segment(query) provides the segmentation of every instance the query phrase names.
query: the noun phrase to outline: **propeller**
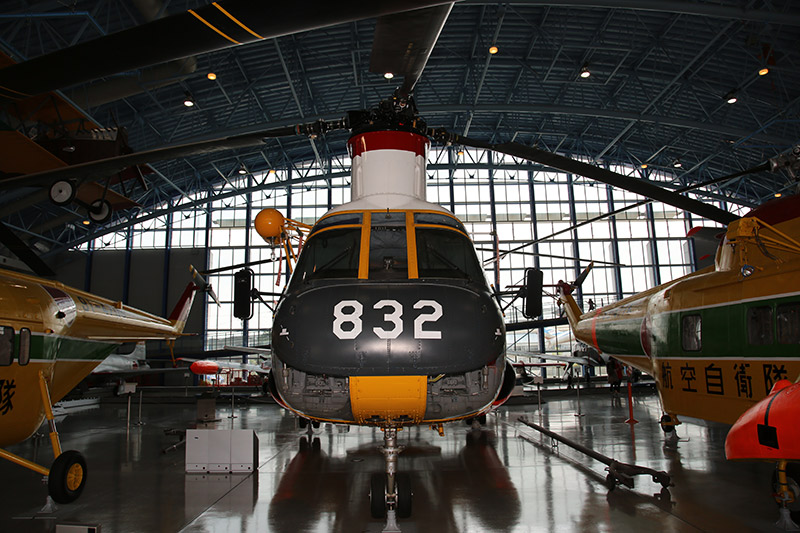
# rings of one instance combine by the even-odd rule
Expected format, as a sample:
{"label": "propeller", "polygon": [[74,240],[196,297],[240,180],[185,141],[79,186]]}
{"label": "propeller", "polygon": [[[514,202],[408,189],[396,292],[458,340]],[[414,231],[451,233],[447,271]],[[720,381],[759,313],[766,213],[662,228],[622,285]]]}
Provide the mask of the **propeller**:
{"label": "propeller", "polygon": [[368,2],[332,2],[325,0],[307,0],[303,2],[267,4],[250,0],[220,0],[209,5],[163,18],[0,69],[0,95],[10,99],[19,99],[151,65],[234,46],[363,19],[371,18],[443,4],[442,0],[375,0]]}
{"label": "propeller", "polygon": [[410,96],[425,66],[453,5],[452,1],[451,3],[408,12],[382,16],[377,21],[370,61],[370,72],[384,74],[403,75],[403,83],[397,90],[400,97]]}
{"label": "propeller", "polygon": [[624,175],[547,151],[513,142],[494,144],[461,136],[442,129],[431,129],[428,133],[433,139],[446,144],[454,143],[472,147],[496,151],[504,154],[538,163],[562,171],[587,177],[649,198],[727,225],[738,217],[715,206],[686,197],[643,180]]}
{"label": "propeller", "polygon": [[208,293],[210,298],[219,306],[221,305],[211,285],[200,273],[194,266],[190,266],[190,271],[191,271],[193,280],[200,290]]}
{"label": "propeller", "polygon": [[[648,199],[616,209],[610,212],[601,214],[581,222],[574,224],[567,228],[555,232],[548,235],[525,243],[505,251],[500,251],[498,258],[501,259],[511,253],[526,253],[518,251],[524,248],[550,239],[561,234],[569,232],[578,228],[616,215],[626,211],[646,205],[654,201],[653,199]],[[679,194],[718,183],[724,182],[742,176],[771,169],[773,165],[769,162],[741,171],[721,177],[709,180],[675,190],[674,193]],[[494,258],[489,261],[494,261]]]}

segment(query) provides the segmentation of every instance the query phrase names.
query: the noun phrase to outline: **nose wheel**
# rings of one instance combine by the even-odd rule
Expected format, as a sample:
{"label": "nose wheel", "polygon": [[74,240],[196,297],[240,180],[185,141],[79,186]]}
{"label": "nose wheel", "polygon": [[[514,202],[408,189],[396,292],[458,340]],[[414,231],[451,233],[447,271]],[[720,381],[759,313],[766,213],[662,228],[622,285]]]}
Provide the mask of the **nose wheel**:
{"label": "nose wheel", "polygon": [[397,445],[397,428],[384,428],[384,446],[380,448],[385,458],[385,473],[376,473],[371,476],[370,485],[370,510],[373,518],[387,518],[387,526],[383,531],[394,531],[394,518],[409,518],[412,510],[412,494],[410,477],[409,473],[397,473],[397,457],[404,447]]}

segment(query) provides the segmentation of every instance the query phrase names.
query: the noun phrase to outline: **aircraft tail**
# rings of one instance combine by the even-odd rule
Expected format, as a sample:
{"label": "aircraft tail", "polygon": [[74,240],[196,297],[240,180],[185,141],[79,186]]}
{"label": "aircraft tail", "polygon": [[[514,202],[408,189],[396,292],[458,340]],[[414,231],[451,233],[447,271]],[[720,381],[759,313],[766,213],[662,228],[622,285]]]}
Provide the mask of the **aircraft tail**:
{"label": "aircraft tail", "polygon": [[572,295],[573,290],[580,286],[586,278],[593,266],[592,261],[573,283],[568,283],[560,280],[557,285],[557,292],[559,297],[559,301],[564,305],[566,317],[574,334],[577,330],[577,325],[583,313]]}
{"label": "aircraft tail", "polygon": [[169,316],[169,320],[178,334],[182,333],[185,327],[186,323],[195,296],[195,292],[200,288],[193,282],[190,282],[186,287],[178,302]]}

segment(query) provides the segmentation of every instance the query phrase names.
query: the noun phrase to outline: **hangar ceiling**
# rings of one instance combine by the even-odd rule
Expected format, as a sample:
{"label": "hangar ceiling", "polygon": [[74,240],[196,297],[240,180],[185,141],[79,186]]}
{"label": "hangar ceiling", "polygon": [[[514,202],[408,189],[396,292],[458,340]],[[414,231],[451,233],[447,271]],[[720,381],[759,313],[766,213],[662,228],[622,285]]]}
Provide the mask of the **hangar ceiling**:
{"label": "hangar ceiling", "polygon": [[[605,164],[623,163],[636,167],[644,180],[654,169],[673,173],[675,187],[701,182],[753,167],[787,150],[800,141],[800,16],[789,1],[522,1],[502,3],[465,0],[455,4],[415,91],[417,105],[429,125],[493,142],[515,141]],[[368,71],[375,22],[373,18],[272,38],[108,76],[60,89],[62,94],[99,125],[127,127],[130,146],[137,151],[324,119],[341,119],[347,110],[367,108],[390,95],[399,82]],[[75,206],[56,207],[39,191],[25,187],[4,193],[0,205],[2,220],[44,250],[61,251],[82,240],[124,227],[154,207],[219,184],[243,166],[254,173],[314,158],[322,162],[345,151],[346,132],[335,132],[313,140],[303,137],[267,141],[261,148],[193,156],[151,164],[157,172],[146,177],[150,189],[137,188],[130,196],[143,207],[116,212],[108,224],[85,226],[79,223],[86,216]],[[18,63],[189,9],[198,10],[210,2],[178,0],[8,1],[0,4],[0,49]],[[761,172],[721,184],[702,198],[747,206],[756,205],[778,192],[793,192],[794,181],[789,175]],[[265,4],[264,9],[313,10],[317,2]],[[117,51],[121,57],[153,48],[147,38],[131,49]],[[3,101],[3,122],[8,124],[15,101]],[[18,129],[29,136],[36,130],[29,125]],[[187,94],[197,105],[184,107]],[[592,73],[587,79],[579,76],[584,68]],[[74,65],[59,65],[68,72]]]}

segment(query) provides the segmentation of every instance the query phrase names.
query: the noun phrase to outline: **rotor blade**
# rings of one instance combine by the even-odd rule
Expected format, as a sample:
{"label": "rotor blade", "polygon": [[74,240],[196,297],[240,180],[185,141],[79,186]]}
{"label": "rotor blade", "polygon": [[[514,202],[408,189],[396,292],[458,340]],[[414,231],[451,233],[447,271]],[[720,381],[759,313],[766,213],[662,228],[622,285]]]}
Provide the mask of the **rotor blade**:
{"label": "rotor blade", "polygon": [[[630,204],[614,210],[610,212],[601,214],[575,224],[567,228],[555,232],[548,235],[525,243],[505,251],[500,251],[499,258],[501,259],[510,253],[516,253],[523,248],[548,240],[556,236],[576,229],[585,225],[593,223],[616,215],[631,209],[637,208],[650,203],[655,200],[649,199]],[[745,175],[771,169],[769,163],[764,164],[718,178],[713,179],[677,189],[673,192],[680,193],[686,192],[714,184],[727,181]]]}
{"label": "rotor blade", "polygon": [[59,180],[75,179],[79,181],[86,178],[98,179],[112,175],[132,166],[194,155],[205,154],[227,150],[261,145],[268,139],[307,133],[309,127],[316,127],[319,123],[313,123],[300,126],[291,126],[242,134],[234,136],[160,148],[72,165],[55,169],[19,176],[15,176],[0,180],[0,189],[31,186],[45,186]]}
{"label": "rotor blade", "polygon": [[[518,253],[522,255],[529,255],[533,256],[554,258],[568,260],[573,260],[583,262],[594,262],[600,264],[615,266],[627,266],[626,264],[613,262],[594,260],[562,255],[538,253],[539,252],[519,252],[516,248],[508,251],[501,251],[499,259],[502,259],[504,257],[510,253]],[[492,257],[483,261],[483,264],[485,264],[496,262],[499,258]],[[483,248],[474,248],[478,251],[483,251],[495,253],[495,249]],[[524,246],[530,245],[527,242]]]}
{"label": "rotor blade", "polygon": [[581,273],[576,280],[571,284],[575,287],[580,287],[588,275],[594,265],[594,262],[591,262]]}
{"label": "rotor blade", "polygon": [[18,99],[119,73],[132,71],[146,66],[261,40],[368,18],[376,17],[441,4],[443,0],[405,0],[357,2],[333,2],[326,0],[309,0],[293,3],[281,2],[269,4],[250,0],[220,0],[211,4],[91,40],[5,68],[0,70],[0,95],[13,99]]}
{"label": "rotor blade", "polygon": [[418,10],[382,16],[377,21],[370,61],[370,72],[384,74],[403,75],[403,83],[398,91],[403,95],[409,95],[421,75],[453,5],[452,3]]}
{"label": "rotor blade", "polygon": [[55,272],[23,241],[7,226],[0,221],[0,241],[23,262],[31,268],[37,275],[41,276],[50,277],[55,276]]}
{"label": "rotor blade", "polygon": [[482,141],[466,138],[459,135],[434,130],[432,135],[435,139],[458,143],[467,146],[492,150],[537,163],[566,172],[583,176],[620,188],[675,207],[726,225],[739,217],[712,205],[704,203],[668,190],[643,180],[624,175],[547,151],[513,142],[498,144],[492,144]]}

